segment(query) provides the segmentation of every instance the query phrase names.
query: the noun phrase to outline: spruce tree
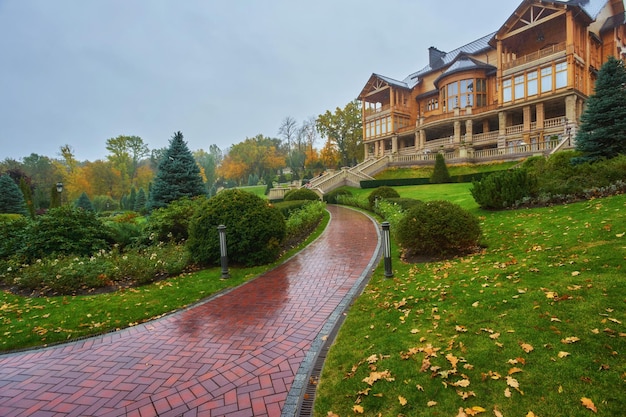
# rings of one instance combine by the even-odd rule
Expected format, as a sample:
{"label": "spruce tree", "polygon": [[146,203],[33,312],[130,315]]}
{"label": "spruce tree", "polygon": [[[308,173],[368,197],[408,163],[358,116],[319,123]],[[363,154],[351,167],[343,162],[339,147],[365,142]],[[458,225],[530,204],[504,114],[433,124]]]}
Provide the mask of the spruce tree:
{"label": "spruce tree", "polygon": [[181,131],[175,133],[170,141],[170,145],[159,162],[157,174],[152,185],[148,206],[150,210],[156,208],[164,207],[170,202],[186,196],[191,197],[207,194],[200,174],[200,170],[192,154],[183,139]]}
{"label": "spruce tree", "polygon": [[585,162],[591,162],[601,159],[614,157],[620,154],[626,153],[626,69],[623,62],[611,56],[598,72],[598,77],[595,84],[595,93],[588,98],[585,112],[581,115],[581,125],[576,137],[576,149],[584,154],[580,157],[575,158],[574,162],[580,163]]}
{"label": "spruce tree", "polygon": [[141,213],[145,212],[147,201],[146,193],[145,192],[143,188],[140,188],[139,192],[137,194],[135,202],[134,211]]}
{"label": "spruce tree", "polygon": [[132,211],[135,210],[136,200],[137,197],[135,188],[133,186],[131,189],[130,195],[127,202],[128,206],[127,209]]}
{"label": "spruce tree", "polygon": [[17,184],[13,181],[9,175],[3,174],[5,175],[0,176],[0,213],[8,213],[28,215],[27,207],[24,196]]}
{"label": "spruce tree", "polygon": [[433,173],[429,181],[434,184],[447,183],[452,182],[446,165],[444,156],[440,152],[436,156],[435,166]]}
{"label": "spruce tree", "polygon": [[87,195],[84,191],[75,202],[75,207],[83,209],[89,211],[94,211],[94,209],[93,205],[91,201]]}

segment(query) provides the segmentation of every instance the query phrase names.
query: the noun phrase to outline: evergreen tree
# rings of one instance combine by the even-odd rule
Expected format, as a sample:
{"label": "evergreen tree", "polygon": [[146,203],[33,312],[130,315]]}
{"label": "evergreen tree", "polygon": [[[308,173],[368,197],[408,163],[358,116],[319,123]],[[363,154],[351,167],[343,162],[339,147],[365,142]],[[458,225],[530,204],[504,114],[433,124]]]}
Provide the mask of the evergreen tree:
{"label": "evergreen tree", "polygon": [[574,159],[576,163],[591,162],[605,158],[612,158],[620,154],[626,153],[626,69],[623,62],[611,56],[601,68],[596,81],[594,94],[589,97],[585,111],[582,115],[580,128],[576,136],[576,149],[584,154],[580,157]]}
{"label": "evergreen tree", "polygon": [[147,200],[146,194],[143,188],[140,188],[135,201],[134,211],[141,213],[145,212]]}
{"label": "evergreen tree", "polygon": [[9,175],[5,174],[0,177],[0,213],[8,213],[28,215],[27,206],[22,192],[16,183],[11,178]]}
{"label": "evergreen tree", "polygon": [[83,209],[89,211],[94,211],[94,209],[93,205],[91,201],[87,195],[84,191],[75,202],[75,207]]}
{"label": "evergreen tree", "polygon": [[127,204],[128,204],[128,210],[134,210],[135,208],[137,195],[136,191],[134,187],[131,188],[130,196],[129,196]]}
{"label": "evergreen tree", "polygon": [[175,133],[170,141],[170,145],[159,162],[158,166],[158,170],[151,189],[148,205],[148,209],[164,207],[170,202],[186,196],[191,197],[207,194],[200,174],[200,170],[196,163],[194,158],[183,139],[181,131]]}
{"label": "evergreen tree", "polygon": [[447,183],[452,182],[446,165],[444,156],[440,152],[436,156],[435,166],[433,173],[429,181],[434,184],[443,183]]}
{"label": "evergreen tree", "polygon": [[19,185],[20,190],[21,190],[24,197],[28,212],[31,218],[35,218],[35,210],[32,193],[32,189],[30,185],[25,178],[20,178]]}

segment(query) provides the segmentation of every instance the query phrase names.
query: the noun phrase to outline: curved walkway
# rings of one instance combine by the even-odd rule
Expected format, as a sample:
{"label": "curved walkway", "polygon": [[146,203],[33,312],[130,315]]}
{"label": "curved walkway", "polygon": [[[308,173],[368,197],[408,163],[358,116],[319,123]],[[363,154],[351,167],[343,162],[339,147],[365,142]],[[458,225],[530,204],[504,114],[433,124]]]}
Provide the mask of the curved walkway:
{"label": "curved walkway", "polygon": [[0,356],[0,417],[24,416],[281,416],[294,415],[314,357],[324,338],[356,293],[377,259],[379,243],[377,227],[371,219],[355,210],[329,205],[332,218],[327,230],[314,243],[282,265],[249,283],[197,306],[160,319],[117,332],[49,348]]}

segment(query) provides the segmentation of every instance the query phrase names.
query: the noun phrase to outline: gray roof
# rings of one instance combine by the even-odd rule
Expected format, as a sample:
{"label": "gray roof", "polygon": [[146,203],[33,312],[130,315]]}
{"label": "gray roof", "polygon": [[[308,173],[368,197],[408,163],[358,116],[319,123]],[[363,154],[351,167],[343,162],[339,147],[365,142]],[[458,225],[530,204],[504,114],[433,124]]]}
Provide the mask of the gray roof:
{"label": "gray roof", "polygon": [[495,66],[482,62],[473,58],[465,53],[460,53],[457,58],[434,82],[435,86],[437,86],[439,80],[444,77],[448,76],[457,72],[460,72],[472,69],[484,69],[488,71],[496,71],[497,69]]}
{"label": "gray roof", "polygon": [[482,51],[493,49],[488,43],[491,38],[495,35],[495,31],[481,38],[461,47],[449,52],[445,53],[435,67],[431,67],[430,64],[418,71],[411,74],[402,81],[412,88],[419,82],[420,77],[435,70],[450,64],[462,53],[472,55]]}
{"label": "gray roof", "polygon": [[399,81],[389,77],[374,73],[373,75],[389,84],[399,87],[410,89],[409,85],[407,85],[407,83],[403,81]]}
{"label": "gray roof", "polygon": [[571,0],[559,1],[553,0],[553,3],[558,3],[571,5],[580,7],[591,19],[595,20],[600,12],[606,4],[608,0]]}
{"label": "gray roof", "polygon": [[607,19],[603,25],[600,31],[601,33],[607,30],[614,29],[614,28],[626,23],[626,15],[625,13],[622,13],[615,15]]}

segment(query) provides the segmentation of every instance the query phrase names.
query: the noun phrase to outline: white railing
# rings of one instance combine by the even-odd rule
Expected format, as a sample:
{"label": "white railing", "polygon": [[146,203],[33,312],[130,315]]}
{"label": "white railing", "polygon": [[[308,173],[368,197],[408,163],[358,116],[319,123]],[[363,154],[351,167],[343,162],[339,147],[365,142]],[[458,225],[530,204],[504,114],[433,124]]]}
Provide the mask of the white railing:
{"label": "white railing", "polygon": [[426,141],[424,148],[433,151],[437,150],[443,147],[449,146],[454,144],[454,139],[453,135],[448,137],[431,140]]}
{"label": "white railing", "polygon": [[514,125],[516,126],[512,126],[506,127],[506,135],[509,135],[523,132],[523,125]]}
{"label": "white railing", "polygon": [[499,132],[497,131],[491,131],[493,132],[489,132],[473,135],[472,138],[472,143],[476,144],[477,143],[493,142],[497,141]]}
{"label": "white railing", "polygon": [[544,128],[548,128],[564,126],[565,124],[565,120],[562,116],[557,118],[547,119],[544,122]]}

